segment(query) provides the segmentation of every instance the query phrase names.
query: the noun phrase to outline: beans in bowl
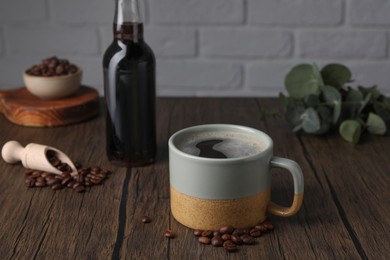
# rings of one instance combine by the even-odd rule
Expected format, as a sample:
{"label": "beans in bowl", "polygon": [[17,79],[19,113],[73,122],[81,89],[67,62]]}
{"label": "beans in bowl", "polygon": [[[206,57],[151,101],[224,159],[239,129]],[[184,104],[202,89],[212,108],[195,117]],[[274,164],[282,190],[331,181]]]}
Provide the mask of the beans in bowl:
{"label": "beans in bowl", "polygon": [[41,63],[33,66],[30,68],[26,70],[26,73],[30,75],[37,76],[49,77],[60,76],[70,75],[76,73],[78,70],[77,66],[69,62],[69,60],[65,59],[61,59],[56,56],[54,56],[47,58],[43,59]]}

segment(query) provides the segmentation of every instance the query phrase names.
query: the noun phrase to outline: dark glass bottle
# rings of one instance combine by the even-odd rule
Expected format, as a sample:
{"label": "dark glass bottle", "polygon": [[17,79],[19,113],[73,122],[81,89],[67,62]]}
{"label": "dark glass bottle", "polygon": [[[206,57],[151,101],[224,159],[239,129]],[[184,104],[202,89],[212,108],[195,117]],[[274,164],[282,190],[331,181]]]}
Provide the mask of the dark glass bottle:
{"label": "dark glass bottle", "polygon": [[143,39],[143,24],[140,18],[138,4],[138,0],[117,0],[113,27],[114,39],[112,43],[105,52],[103,59],[104,84],[106,111],[106,149],[109,160],[114,163],[123,166],[139,166],[151,163],[155,160],[156,149],[155,102],[156,98],[155,81],[155,58],[153,52]]}

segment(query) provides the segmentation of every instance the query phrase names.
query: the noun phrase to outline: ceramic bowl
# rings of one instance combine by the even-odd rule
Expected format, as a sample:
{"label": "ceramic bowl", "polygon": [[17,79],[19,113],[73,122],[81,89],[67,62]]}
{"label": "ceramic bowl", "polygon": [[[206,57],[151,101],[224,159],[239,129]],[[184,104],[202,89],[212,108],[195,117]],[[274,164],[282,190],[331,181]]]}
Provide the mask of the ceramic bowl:
{"label": "ceramic bowl", "polygon": [[43,76],[34,76],[26,73],[26,70],[23,74],[24,83],[27,89],[34,95],[42,99],[57,99],[66,97],[76,92],[80,87],[82,76],[82,71],[79,67],[76,73],[68,75],[60,76],[47,77]]}

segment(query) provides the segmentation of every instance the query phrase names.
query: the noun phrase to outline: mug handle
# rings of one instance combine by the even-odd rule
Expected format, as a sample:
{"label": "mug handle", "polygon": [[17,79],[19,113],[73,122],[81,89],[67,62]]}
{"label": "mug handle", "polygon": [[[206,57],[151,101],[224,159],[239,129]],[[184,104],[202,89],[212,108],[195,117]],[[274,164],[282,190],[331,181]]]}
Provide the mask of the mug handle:
{"label": "mug handle", "polygon": [[273,157],[270,162],[271,167],[276,167],[285,169],[289,171],[293,177],[294,187],[294,196],[292,204],[290,207],[283,207],[278,205],[271,201],[267,208],[267,212],[270,214],[283,217],[288,217],[293,215],[297,213],[302,206],[304,189],[304,181],[302,171],[300,167],[296,162],[289,159],[282,158],[278,157]]}

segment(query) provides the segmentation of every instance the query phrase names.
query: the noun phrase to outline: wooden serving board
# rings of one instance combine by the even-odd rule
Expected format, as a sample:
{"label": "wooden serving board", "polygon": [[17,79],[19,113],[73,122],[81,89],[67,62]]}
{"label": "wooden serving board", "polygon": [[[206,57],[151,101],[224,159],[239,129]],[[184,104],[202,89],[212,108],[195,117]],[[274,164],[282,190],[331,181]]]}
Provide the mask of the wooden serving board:
{"label": "wooden serving board", "polygon": [[99,94],[95,89],[85,86],[81,86],[78,92],[68,97],[55,100],[43,100],[31,94],[25,87],[9,90],[0,90],[0,112],[10,121],[18,125],[40,127],[49,127],[65,125],[79,122],[91,118],[99,113]]}

